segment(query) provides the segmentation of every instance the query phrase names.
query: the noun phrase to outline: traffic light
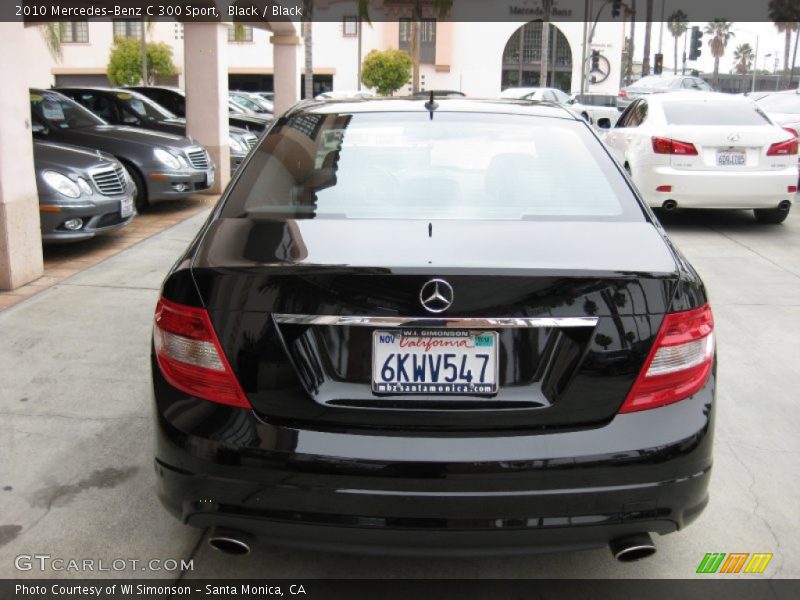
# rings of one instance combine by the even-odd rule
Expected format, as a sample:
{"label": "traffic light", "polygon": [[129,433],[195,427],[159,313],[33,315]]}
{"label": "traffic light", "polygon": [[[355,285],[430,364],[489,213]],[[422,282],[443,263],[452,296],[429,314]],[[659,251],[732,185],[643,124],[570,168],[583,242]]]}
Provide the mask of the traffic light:
{"label": "traffic light", "polygon": [[689,53],[689,60],[695,60],[701,56],[702,40],[703,34],[698,26],[693,26],[691,30],[691,39]]}
{"label": "traffic light", "polygon": [[660,75],[663,71],[663,54],[659,53],[654,54],[653,73],[656,75]]}
{"label": "traffic light", "polygon": [[622,0],[612,0],[612,7],[611,14],[612,18],[615,18],[621,15],[621,10]]}
{"label": "traffic light", "polygon": [[600,70],[600,52],[597,50],[593,50],[591,56],[591,72],[596,72]]}

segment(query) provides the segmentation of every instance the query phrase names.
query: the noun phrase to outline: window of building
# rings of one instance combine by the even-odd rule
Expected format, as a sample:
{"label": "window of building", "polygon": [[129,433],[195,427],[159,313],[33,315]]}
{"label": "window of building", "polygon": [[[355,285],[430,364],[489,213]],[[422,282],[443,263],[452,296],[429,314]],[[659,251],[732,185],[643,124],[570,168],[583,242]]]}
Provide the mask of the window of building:
{"label": "window of building", "polygon": [[[436,19],[425,19],[418,24],[418,32],[420,51],[420,62],[432,64],[435,63],[436,38]],[[411,54],[411,31],[412,19],[404,18],[399,20],[399,49],[403,50]]]}
{"label": "window of building", "polygon": [[61,22],[60,25],[61,43],[85,43],[89,42],[88,21],[76,21],[74,22]]}
{"label": "window of building", "polygon": [[253,42],[253,30],[252,26],[238,24],[234,24],[228,31],[228,42]]}
{"label": "window of building", "polygon": [[343,19],[343,29],[342,27],[343,36],[349,37],[358,36],[358,21],[357,17],[353,16],[344,16]]}
{"label": "window of building", "polygon": [[113,34],[114,38],[140,38],[142,31],[142,25],[141,21],[125,21],[115,20],[113,23]]}

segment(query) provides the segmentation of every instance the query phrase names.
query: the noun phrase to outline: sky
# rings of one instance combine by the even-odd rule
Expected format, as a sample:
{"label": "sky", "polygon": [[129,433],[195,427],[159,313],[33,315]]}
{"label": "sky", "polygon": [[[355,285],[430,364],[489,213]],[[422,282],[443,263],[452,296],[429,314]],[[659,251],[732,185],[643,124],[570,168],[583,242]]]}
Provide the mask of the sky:
{"label": "sky", "polygon": [[[758,35],[758,69],[765,69],[765,54],[772,54],[766,60],[767,67],[771,72],[774,67],[774,59],[777,55],[779,60],[778,68],[783,69],[784,34],[779,32],[772,22],[743,22],[733,24],[734,37],[730,40],[725,55],[720,61],[720,72],[727,73],[732,70],[734,63],[733,54],[736,47],[742,43],[749,43],[755,50]],[[687,61],[687,68],[694,68],[702,72],[712,72],[714,60],[708,45],[709,36],[704,33],[701,57],[695,62]],[[674,39],[664,23],[662,46],[665,70],[672,71],[674,46]],[[636,22],[635,60],[641,61],[645,34],[644,23]],[[651,65],[652,55],[658,52],[661,22],[653,22],[651,34]],[[678,61],[682,60],[684,39],[680,37],[678,45]],[[692,22],[688,27],[698,26],[702,29],[706,26],[707,22]],[[800,49],[798,49],[797,65],[800,66]],[[794,34],[793,34],[791,51],[794,52]]]}

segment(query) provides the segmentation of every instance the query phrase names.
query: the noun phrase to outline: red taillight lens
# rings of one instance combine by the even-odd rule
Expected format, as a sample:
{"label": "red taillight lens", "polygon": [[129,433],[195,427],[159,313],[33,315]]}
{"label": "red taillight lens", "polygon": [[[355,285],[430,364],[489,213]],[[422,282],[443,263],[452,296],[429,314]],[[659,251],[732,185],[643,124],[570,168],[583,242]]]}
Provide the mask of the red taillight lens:
{"label": "red taillight lens", "polygon": [[791,134],[796,138],[800,137],[795,129],[790,127],[784,127],[783,129]]}
{"label": "red taillight lens", "polygon": [[694,145],[691,143],[674,140],[667,138],[657,137],[653,136],[652,139],[652,143],[653,151],[657,154],[690,155],[697,155],[698,153]]}
{"label": "red taillight lens", "polygon": [[175,387],[198,398],[242,408],[251,408],[223,352],[207,312],[203,309],[183,305],[161,298],[157,305],[155,313],[154,342],[158,364],[166,380]]}
{"label": "red taillight lens", "polygon": [[627,92],[625,89],[621,89],[618,93],[618,97],[625,98],[627,97]]}
{"label": "red taillight lens", "polygon": [[714,325],[712,312],[708,304],[695,310],[666,314],[647,360],[619,412],[626,413],[656,408],[688,398],[702,388],[711,372],[714,350]]}
{"label": "red taillight lens", "polygon": [[798,155],[798,140],[796,136],[790,139],[785,141],[772,144],[767,151],[767,156]]}

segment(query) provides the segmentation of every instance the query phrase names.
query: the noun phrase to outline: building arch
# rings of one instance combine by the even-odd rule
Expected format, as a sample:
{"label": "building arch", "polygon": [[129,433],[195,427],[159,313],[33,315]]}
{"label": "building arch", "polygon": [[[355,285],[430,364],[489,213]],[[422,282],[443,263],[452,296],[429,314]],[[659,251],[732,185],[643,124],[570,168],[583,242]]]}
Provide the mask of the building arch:
{"label": "building arch", "polygon": [[[541,60],[541,45],[543,26],[543,21],[537,20],[522,25],[510,36],[503,50],[501,88],[538,86]],[[547,77],[547,86],[558,88],[569,93],[572,86],[573,63],[571,46],[565,34],[555,24],[549,23],[549,45]]]}

